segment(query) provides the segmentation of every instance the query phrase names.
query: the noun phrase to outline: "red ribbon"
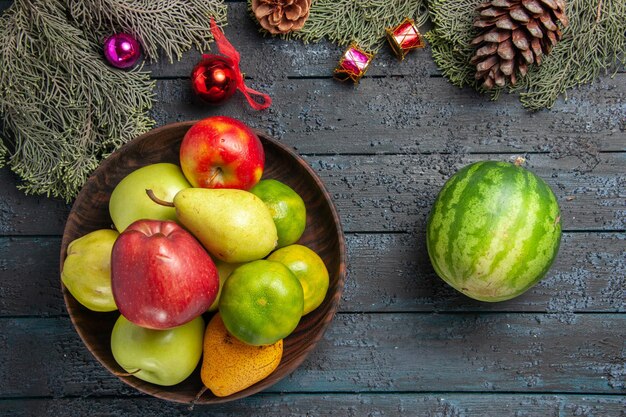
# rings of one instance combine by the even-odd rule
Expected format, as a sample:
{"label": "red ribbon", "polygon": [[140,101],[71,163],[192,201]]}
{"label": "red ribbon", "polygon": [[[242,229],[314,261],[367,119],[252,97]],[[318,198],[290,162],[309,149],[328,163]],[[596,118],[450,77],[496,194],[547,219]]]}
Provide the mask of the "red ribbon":
{"label": "red ribbon", "polygon": [[267,108],[271,105],[272,101],[269,95],[257,91],[246,86],[244,81],[244,77],[239,68],[240,54],[226,38],[222,31],[218,27],[213,17],[211,17],[211,30],[220,53],[232,60],[236,76],[236,86],[244,95],[252,108],[256,110],[262,110]]}

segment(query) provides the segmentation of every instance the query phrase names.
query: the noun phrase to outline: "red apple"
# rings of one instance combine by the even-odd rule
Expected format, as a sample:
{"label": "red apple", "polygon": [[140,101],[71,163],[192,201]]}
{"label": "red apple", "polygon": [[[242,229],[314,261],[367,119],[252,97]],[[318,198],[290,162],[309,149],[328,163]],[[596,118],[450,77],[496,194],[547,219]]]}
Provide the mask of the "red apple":
{"label": "red apple", "polygon": [[219,277],[217,269],[210,256],[193,236],[173,221],[137,220],[125,229],[117,239],[113,247],[111,257],[111,283],[113,296],[121,314],[136,325],[152,329],[167,329],[187,323],[207,310],[215,299],[219,288]]}
{"label": "red apple", "polygon": [[248,190],[254,186],[260,179],[263,173],[265,158],[263,147],[258,137],[250,128],[240,121],[226,116],[216,116],[204,119],[193,125],[184,136],[180,149],[180,164],[184,174],[193,187],[210,188],[234,188]]}

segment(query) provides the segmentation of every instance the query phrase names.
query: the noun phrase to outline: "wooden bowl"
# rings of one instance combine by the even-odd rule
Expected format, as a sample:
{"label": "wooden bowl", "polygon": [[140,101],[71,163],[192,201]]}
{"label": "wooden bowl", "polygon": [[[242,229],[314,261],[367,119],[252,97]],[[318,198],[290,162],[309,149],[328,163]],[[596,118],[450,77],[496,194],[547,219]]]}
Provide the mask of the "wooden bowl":
{"label": "wooden bowl", "polygon": [[[284,341],[284,352],[280,365],[270,376],[250,387],[232,395],[222,398],[214,396],[208,391],[199,398],[197,404],[226,402],[248,396],[271,386],[296,369],[303,361],[321,338],[337,310],[343,289],[346,270],[345,244],[338,216],[329,195],[320,179],[305,161],[288,148],[265,134],[257,131],[265,149],[266,165],[263,177],[277,179],[289,185],[303,198],[307,209],[307,223],[305,231],[299,242],[317,252],[325,262],[330,276],[330,284],[325,300],[317,309],[302,318],[297,328]],[[126,144],[103,161],[86,183],[75,200],[66,224],[61,245],[60,262],[62,270],[68,244],[75,239],[95,230],[112,227],[108,206],[110,194],[119,181],[135,169],[152,163],[165,162],[178,163],[179,147],[184,134],[195,122],[191,121],[168,125],[151,131]],[[71,319],[78,333],[89,350],[114,375],[125,372],[114,360],[110,347],[110,335],[119,312],[99,313],[88,310],[77,302],[65,287],[61,285],[65,302]],[[200,378],[200,365],[184,382],[171,387],[164,387],[152,384],[131,376],[118,377],[126,383],[143,392],[162,399],[185,403],[193,402],[203,385]]]}

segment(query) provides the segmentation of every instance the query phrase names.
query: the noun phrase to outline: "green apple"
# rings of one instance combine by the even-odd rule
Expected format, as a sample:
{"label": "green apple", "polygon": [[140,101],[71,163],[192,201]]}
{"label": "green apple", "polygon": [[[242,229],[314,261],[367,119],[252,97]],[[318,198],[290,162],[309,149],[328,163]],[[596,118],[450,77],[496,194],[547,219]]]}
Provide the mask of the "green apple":
{"label": "green apple", "polygon": [[162,386],[171,386],[179,383],[186,379],[195,369],[202,355],[204,330],[204,319],[200,316],[183,325],[165,330],[156,330],[144,328],[133,324],[124,317],[120,315],[113,328],[111,339],[111,349],[116,362],[126,371],[138,378]]}
{"label": "green apple", "polygon": [[87,234],[71,242],[68,246],[61,276],[62,282],[76,300],[90,310],[101,312],[115,311],[117,307],[112,294],[111,281],[111,255],[113,245],[119,235],[118,231],[107,229],[102,229]]}
{"label": "green apple", "polygon": [[130,224],[139,219],[170,220],[176,221],[175,209],[171,207],[166,207],[156,203],[147,196],[146,190],[150,188],[159,199],[167,201],[172,201],[175,195],[182,189],[191,187],[179,166],[169,163],[158,163],[145,166],[130,173],[119,182],[112,192],[109,203],[109,210],[112,221],[119,232],[124,231]]}
{"label": "green apple", "polygon": [[214,312],[218,310],[219,300],[221,293],[222,288],[226,280],[235,269],[244,264],[240,263],[227,263],[216,258],[212,258],[217,268],[219,277],[219,288],[218,293],[213,303],[208,310],[210,312]]}

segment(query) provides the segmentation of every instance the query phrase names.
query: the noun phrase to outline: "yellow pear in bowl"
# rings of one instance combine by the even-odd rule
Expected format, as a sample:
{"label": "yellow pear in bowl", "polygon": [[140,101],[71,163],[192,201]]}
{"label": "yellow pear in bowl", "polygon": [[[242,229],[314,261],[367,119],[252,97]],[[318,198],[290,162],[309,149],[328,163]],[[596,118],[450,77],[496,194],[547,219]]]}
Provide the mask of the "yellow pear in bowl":
{"label": "yellow pear in bowl", "polygon": [[62,282],[78,302],[91,310],[101,312],[113,311],[117,309],[111,290],[111,254],[113,245],[119,234],[116,230],[102,229],[94,231],[75,240],[69,244],[61,275]]}
{"label": "yellow pear in bowl", "polygon": [[240,391],[269,376],[279,366],[283,353],[283,340],[281,339],[270,345],[258,346],[249,345],[239,340],[230,334],[226,328],[219,313],[216,313],[207,326],[204,335],[204,351],[201,370],[201,378],[206,388],[210,389],[212,393],[218,397],[224,397]]}
{"label": "yellow pear in bowl", "polygon": [[208,312],[214,312],[218,310],[219,302],[223,285],[226,280],[235,269],[242,265],[242,263],[227,263],[220,260],[213,258],[214,262],[218,272],[219,278],[219,288],[218,293],[212,305],[209,307]]}
{"label": "yellow pear in bowl", "polygon": [[271,213],[263,201],[255,195],[247,191],[236,189],[187,188],[180,191],[176,194],[172,203],[164,201],[151,190],[147,190],[148,195],[157,203],[175,208],[178,221],[195,236],[214,257],[229,263],[242,263],[264,258],[276,247],[278,238],[277,231]]}

